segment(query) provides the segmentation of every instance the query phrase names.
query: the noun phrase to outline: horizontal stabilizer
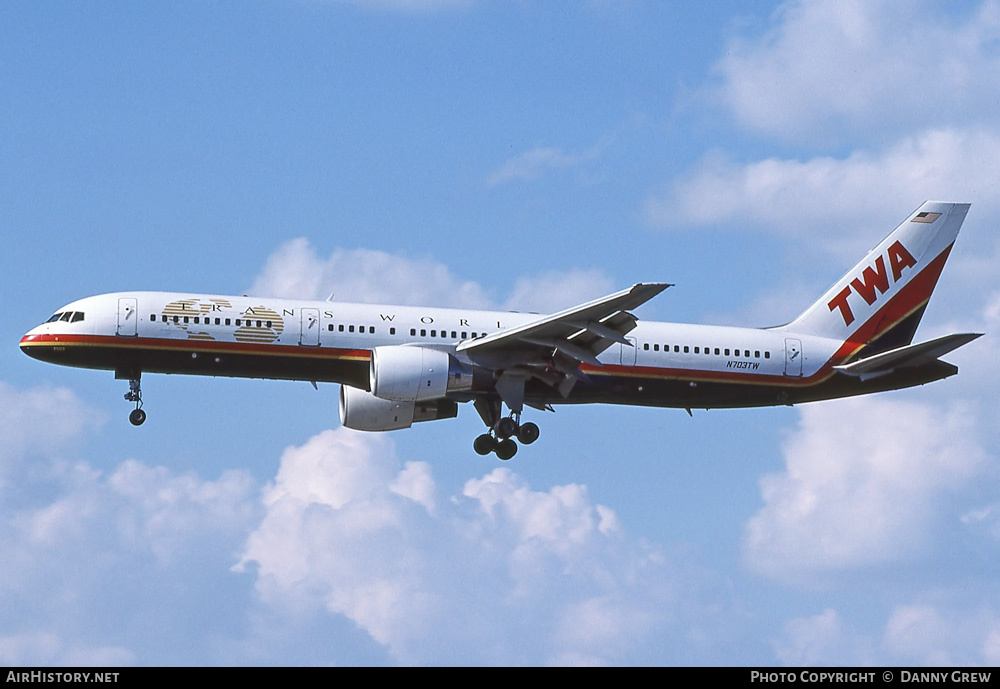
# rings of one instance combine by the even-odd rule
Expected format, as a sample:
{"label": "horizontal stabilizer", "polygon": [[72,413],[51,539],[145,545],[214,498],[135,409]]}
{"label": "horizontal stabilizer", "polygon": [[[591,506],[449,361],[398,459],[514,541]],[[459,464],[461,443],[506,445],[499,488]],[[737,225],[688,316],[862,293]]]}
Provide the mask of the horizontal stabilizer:
{"label": "horizontal stabilizer", "polygon": [[940,357],[980,337],[983,333],[963,333],[948,335],[931,340],[894,349],[844,365],[834,367],[836,371],[866,379],[889,373],[897,369],[914,367],[934,362]]}

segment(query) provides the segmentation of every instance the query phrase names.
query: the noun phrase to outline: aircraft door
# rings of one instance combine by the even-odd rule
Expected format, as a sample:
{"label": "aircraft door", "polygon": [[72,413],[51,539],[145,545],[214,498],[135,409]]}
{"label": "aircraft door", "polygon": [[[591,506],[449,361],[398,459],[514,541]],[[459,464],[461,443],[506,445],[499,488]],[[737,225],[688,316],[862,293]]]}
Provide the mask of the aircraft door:
{"label": "aircraft door", "polygon": [[785,338],[785,375],[792,377],[802,377],[802,354],[801,341],[796,338]]}
{"label": "aircraft door", "polygon": [[620,344],[620,364],[627,366],[635,366],[637,354],[636,339],[632,337],[625,338],[629,341],[630,345]]}
{"label": "aircraft door", "polygon": [[306,346],[319,346],[320,328],[320,321],[318,309],[310,308],[304,308],[300,310],[300,321],[301,325],[300,334],[300,344]]}
{"label": "aircraft door", "polygon": [[137,302],[136,298],[127,297],[118,299],[118,317],[116,334],[120,336],[129,336],[133,337],[137,335]]}

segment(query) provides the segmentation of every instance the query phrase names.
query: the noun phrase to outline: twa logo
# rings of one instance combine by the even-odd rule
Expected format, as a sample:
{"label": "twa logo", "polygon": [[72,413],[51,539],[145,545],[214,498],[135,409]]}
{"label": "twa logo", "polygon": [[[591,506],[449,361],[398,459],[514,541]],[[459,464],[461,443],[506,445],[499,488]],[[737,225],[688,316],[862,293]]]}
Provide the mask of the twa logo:
{"label": "twa logo", "polygon": [[[855,278],[835,297],[828,304],[830,311],[838,308],[846,326],[856,320],[848,300],[853,290],[869,305],[873,304],[880,294],[885,294],[889,288],[889,277],[886,271],[885,257],[880,256],[876,259],[874,267],[865,267],[860,278]],[[893,283],[898,282],[904,269],[915,266],[916,262],[912,256],[898,240],[887,249],[888,257]]]}

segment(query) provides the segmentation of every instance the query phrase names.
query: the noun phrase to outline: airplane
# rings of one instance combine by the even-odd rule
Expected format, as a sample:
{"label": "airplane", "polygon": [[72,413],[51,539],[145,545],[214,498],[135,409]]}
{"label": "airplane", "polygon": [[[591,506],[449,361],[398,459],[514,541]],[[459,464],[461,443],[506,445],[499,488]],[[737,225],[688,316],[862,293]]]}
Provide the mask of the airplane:
{"label": "airplane", "polygon": [[146,420],[140,382],[143,373],[186,374],[340,383],[340,420],[345,427],[365,431],[409,429],[414,423],[456,417],[459,403],[471,402],[488,429],[473,442],[475,452],[506,460],[539,437],[538,425],[520,421],[525,407],[551,411],[556,404],[602,403],[677,408],[684,410],[788,405],[906,388],[944,379],[959,370],[939,357],[979,337],[982,333],[957,333],[913,344],[914,334],[971,204],[925,202],[797,318],[780,327],[752,328],[641,321],[631,312],[672,285],[646,282],[548,316],[526,313],[154,292],[123,292],[90,297],[68,304],[22,337],[19,348],[33,358],[61,365],[114,371],[115,378],[129,381],[130,422],[138,427]]}

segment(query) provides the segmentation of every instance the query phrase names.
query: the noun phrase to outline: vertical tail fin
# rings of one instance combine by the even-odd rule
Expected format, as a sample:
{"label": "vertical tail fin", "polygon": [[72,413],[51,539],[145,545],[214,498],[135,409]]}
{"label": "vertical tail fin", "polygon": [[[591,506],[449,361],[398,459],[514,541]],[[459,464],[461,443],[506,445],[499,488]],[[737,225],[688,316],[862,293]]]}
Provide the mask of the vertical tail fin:
{"label": "vertical tail fin", "polygon": [[870,345],[865,350],[871,353],[909,344],[970,206],[966,204],[926,201],[850,271],[834,284],[820,299],[784,328],[789,331]]}

